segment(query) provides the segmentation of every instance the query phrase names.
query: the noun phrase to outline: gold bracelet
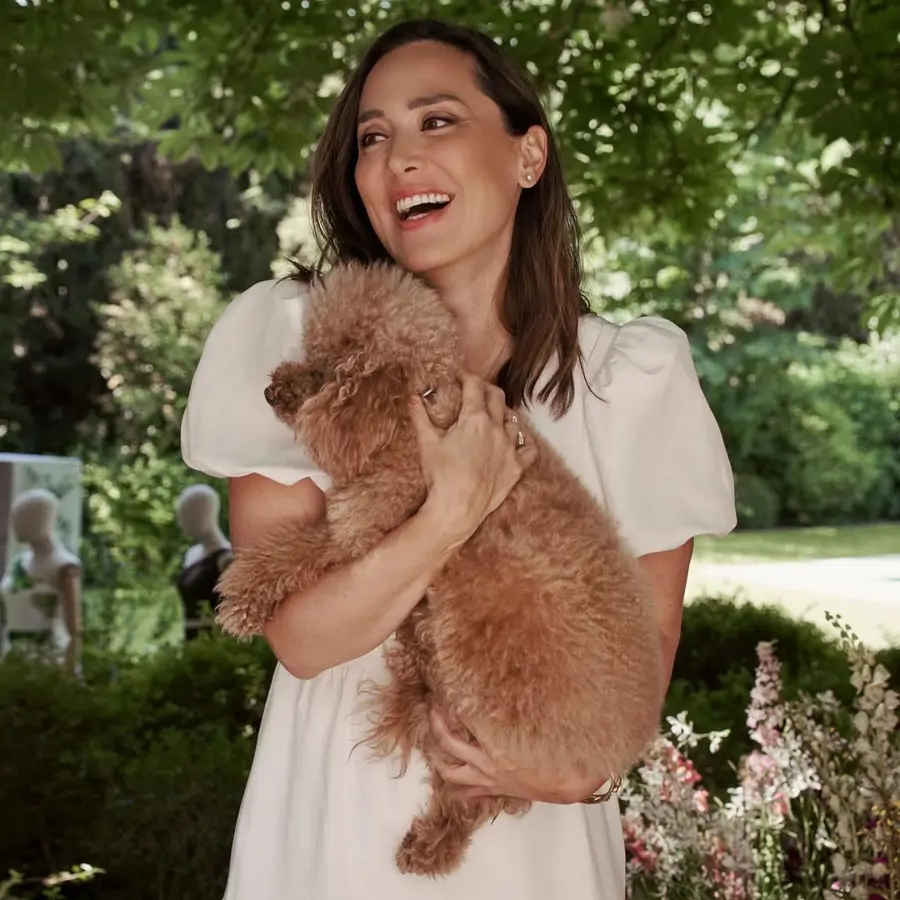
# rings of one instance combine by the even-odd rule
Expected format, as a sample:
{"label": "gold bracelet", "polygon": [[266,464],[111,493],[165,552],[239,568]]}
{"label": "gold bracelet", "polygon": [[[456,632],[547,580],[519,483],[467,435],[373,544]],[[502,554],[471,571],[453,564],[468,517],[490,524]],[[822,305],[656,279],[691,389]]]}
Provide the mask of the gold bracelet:
{"label": "gold bracelet", "polygon": [[604,790],[598,789],[593,793],[579,802],[591,805],[606,802],[610,800],[612,796],[618,792],[621,786],[622,780],[622,776],[616,776],[609,781],[609,786]]}

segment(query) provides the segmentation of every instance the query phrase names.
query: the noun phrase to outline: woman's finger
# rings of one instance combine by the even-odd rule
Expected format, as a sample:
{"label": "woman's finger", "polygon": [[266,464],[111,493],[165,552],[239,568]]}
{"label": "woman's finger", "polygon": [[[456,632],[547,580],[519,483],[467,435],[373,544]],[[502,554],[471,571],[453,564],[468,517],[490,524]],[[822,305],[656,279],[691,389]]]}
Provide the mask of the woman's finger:
{"label": "woman's finger", "polygon": [[483,749],[458,738],[451,733],[444,718],[433,708],[430,715],[432,727],[438,740],[442,747],[448,754],[461,762],[476,767],[490,778],[493,768],[493,763],[491,759]]}
{"label": "woman's finger", "polygon": [[[455,795],[463,800],[472,800],[484,797],[495,796],[501,796],[496,789],[489,786],[476,785],[472,786],[461,787]],[[505,797],[510,795],[501,795]]]}
{"label": "woman's finger", "polygon": [[442,761],[433,759],[430,764],[446,782],[468,788],[476,789],[484,793],[489,793],[491,784],[485,774],[473,766],[466,764],[455,766]]}
{"label": "woman's finger", "polygon": [[509,412],[505,401],[505,394],[502,389],[492,384],[485,384],[485,398],[487,411],[492,420],[498,425],[503,423]]}
{"label": "woman's finger", "polygon": [[539,456],[539,451],[536,443],[526,433],[525,445],[517,450],[516,457],[521,473],[525,471],[533,465]]}
{"label": "woman's finger", "polygon": [[515,416],[507,417],[504,428],[512,444],[518,449],[522,449],[528,441],[528,435]]}
{"label": "woman's finger", "polygon": [[484,382],[477,376],[464,372],[461,377],[461,388],[462,392],[461,407],[459,418],[462,418],[464,414],[472,414],[485,410],[485,399]]}

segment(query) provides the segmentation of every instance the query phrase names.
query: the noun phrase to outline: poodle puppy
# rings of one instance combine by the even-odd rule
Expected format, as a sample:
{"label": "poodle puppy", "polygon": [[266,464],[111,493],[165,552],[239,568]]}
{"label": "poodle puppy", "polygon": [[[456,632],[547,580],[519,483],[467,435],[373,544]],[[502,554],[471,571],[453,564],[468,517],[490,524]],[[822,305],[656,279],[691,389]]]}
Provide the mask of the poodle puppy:
{"label": "poodle puppy", "polygon": [[[632,766],[657,731],[663,697],[660,644],[649,593],[609,517],[549,445],[538,438],[539,456],[505,500],[435,578],[426,595],[386,645],[385,657],[391,680],[368,690],[372,727],[364,740],[378,755],[398,754],[402,773],[415,750],[430,762],[442,753],[428,721],[432,704],[441,710],[456,735],[491,746],[522,765],[620,774]],[[421,506],[427,494],[408,406],[414,394],[425,395],[429,417],[437,426],[450,427],[460,411],[462,358],[452,315],[431,289],[394,266],[340,265],[311,287],[303,362],[283,362],[272,374],[265,396],[279,419],[291,426],[318,466],[332,477],[325,519],[317,524],[288,523],[250,548],[239,550],[220,582],[219,622],[227,632],[243,638],[259,632],[284,597],[309,586],[324,573],[366,553]],[[502,796],[466,800],[431,767],[431,802],[413,821],[396,854],[400,871],[432,876],[445,875],[459,866],[475,830],[502,812],[523,814],[530,804]]]}

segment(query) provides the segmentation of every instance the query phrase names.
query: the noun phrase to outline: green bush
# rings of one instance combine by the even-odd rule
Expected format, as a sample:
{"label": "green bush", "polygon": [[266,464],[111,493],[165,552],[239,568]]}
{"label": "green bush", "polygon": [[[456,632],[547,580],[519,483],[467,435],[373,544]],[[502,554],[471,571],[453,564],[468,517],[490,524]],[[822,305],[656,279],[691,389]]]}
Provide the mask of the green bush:
{"label": "green bush", "polygon": [[[831,690],[844,704],[852,700],[848,663],[833,637],[812,623],[794,619],[777,607],[742,603],[721,597],[707,597],[685,605],[682,635],[674,666],[672,682],[666,703],[666,713],[671,716],[685,709],[699,731],[729,730],[730,734],[717,754],[711,755],[701,746],[696,761],[709,787],[720,790],[732,782],[732,767],[752,746],[746,725],[746,709],[755,676],[757,644],[762,641],[775,641],[777,655],[782,664],[782,676],[786,697],[795,698],[802,691],[812,693]],[[900,686],[900,647],[880,650],[877,656],[891,673],[892,684]]]}
{"label": "green bush", "polygon": [[[95,900],[217,900],[222,894],[236,818],[275,660],[263,641],[240,643],[216,635],[138,658],[89,647],[83,682],[72,681],[53,668],[30,664],[12,655],[0,665],[0,759],[0,873],[16,870],[32,880],[84,863],[99,867],[104,874],[66,890],[65,896]],[[699,730],[733,729],[721,752],[711,757],[698,751],[695,759],[709,789],[720,792],[733,783],[732,768],[750,745],[744,720],[756,663],[757,642],[775,640],[788,695],[830,689],[846,701],[849,697],[846,661],[836,646],[815,626],[793,620],[777,609],[740,605],[721,598],[707,598],[688,605],[667,710],[671,715],[685,710]],[[900,679],[900,647],[879,654],[897,684]],[[16,888],[16,897],[33,900],[42,895]]]}
{"label": "green bush", "polygon": [[857,517],[872,520],[886,518],[900,518],[900,337],[861,350],[853,345],[843,347],[827,356],[822,366],[807,370],[806,377],[811,388],[840,407],[852,423],[860,450],[874,458],[876,477],[870,484],[868,492],[857,505],[853,512]]}
{"label": "green bush", "polygon": [[168,730],[199,731],[208,728],[221,728],[234,737],[255,734],[259,727],[275,659],[262,639],[241,643],[219,635],[206,637],[179,647],[165,649],[146,662],[134,664],[120,673],[115,684],[115,695],[126,707],[141,710],[136,721],[137,734],[148,738]]}
{"label": "green bush", "polygon": [[735,474],[735,501],[739,527],[745,529],[761,529],[774,528],[780,522],[781,506],[777,492],[762,478],[752,474]]}
{"label": "green bush", "polygon": [[852,518],[861,518],[872,489],[879,481],[879,455],[873,450],[866,450],[861,445],[857,426],[843,409],[831,398],[822,396],[806,396],[804,407],[797,410],[788,439],[792,451],[786,459],[783,474],[782,500],[791,524],[806,525],[836,523]]}
{"label": "green bush", "polygon": [[50,667],[32,665],[11,656],[0,665],[0,793],[3,799],[3,813],[0,817],[0,873],[15,869],[35,878],[70,867],[73,863],[90,861],[80,855],[84,832],[103,816],[103,800],[107,785],[121,755],[123,732],[129,728],[120,708],[91,687],[63,677]]}
{"label": "green bush", "polygon": [[109,900],[212,900],[221,896],[235,818],[247,775],[274,662],[268,648],[260,640],[244,644],[214,636],[137,661],[116,657],[106,666],[90,655],[84,682],[73,681],[52,668],[9,657],[0,667],[0,792],[5,812],[0,818],[0,871],[16,870],[34,878],[84,862],[101,867],[106,873],[76,890],[79,897]]}
{"label": "green bush", "polygon": [[103,858],[104,876],[97,880],[98,896],[106,900],[132,900],[158,898],[177,900],[220,900],[224,891],[234,826],[252,756],[254,742],[247,737],[234,737],[221,727],[205,727],[197,731],[166,729],[153,736],[141,752],[130,758],[123,759],[105,793],[105,810],[91,830],[91,846],[84,851]]}
{"label": "green bush", "polygon": [[[713,349],[696,347],[698,367],[707,397],[719,421],[734,470],[760,478],[776,496],[780,513],[777,524],[788,525],[867,521],[900,516],[900,356],[896,342],[864,347],[849,344],[833,347],[809,336],[758,329],[744,339]],[[770,518],[772,506],[760,498],[758,481],[743,487],[745,521],[754,523],[758,506]]]}

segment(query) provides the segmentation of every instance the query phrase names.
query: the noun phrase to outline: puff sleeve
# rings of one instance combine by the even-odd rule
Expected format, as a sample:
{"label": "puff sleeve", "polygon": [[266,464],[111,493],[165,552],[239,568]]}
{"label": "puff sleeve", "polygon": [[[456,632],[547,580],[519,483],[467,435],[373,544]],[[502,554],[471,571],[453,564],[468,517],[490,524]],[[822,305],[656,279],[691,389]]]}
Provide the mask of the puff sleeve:
{"label": "puff sleeve", "polygon": [[585,400],[588,435],[606,501],[618,523],[623,537],[636,555],[676,548],[696,535],[729,533],[736,525],[733,475],[721,433],[700,386],[687,337],[676,325],[660,317],[642,317],[615,329],[613,340],[602,350],[600,363],[592,357],[594,372],[586,372],[591,389]]}
{"label": "puff sleeve", "polygon": [[193,379],[181,427],[181,446],[184,462],[191,468],[215,477],[238,477],[255,472],[287,486],[308,477],[324,491],[330,486],[330,478],[312,462],[303,446],[297,442],[290,428],[277,420],[263,397],[270,371],[286,359],[302,359],[302,333],[307,287],[295,281],[269,281],[258,283],[232,301],[214,325],[207,338]]}

